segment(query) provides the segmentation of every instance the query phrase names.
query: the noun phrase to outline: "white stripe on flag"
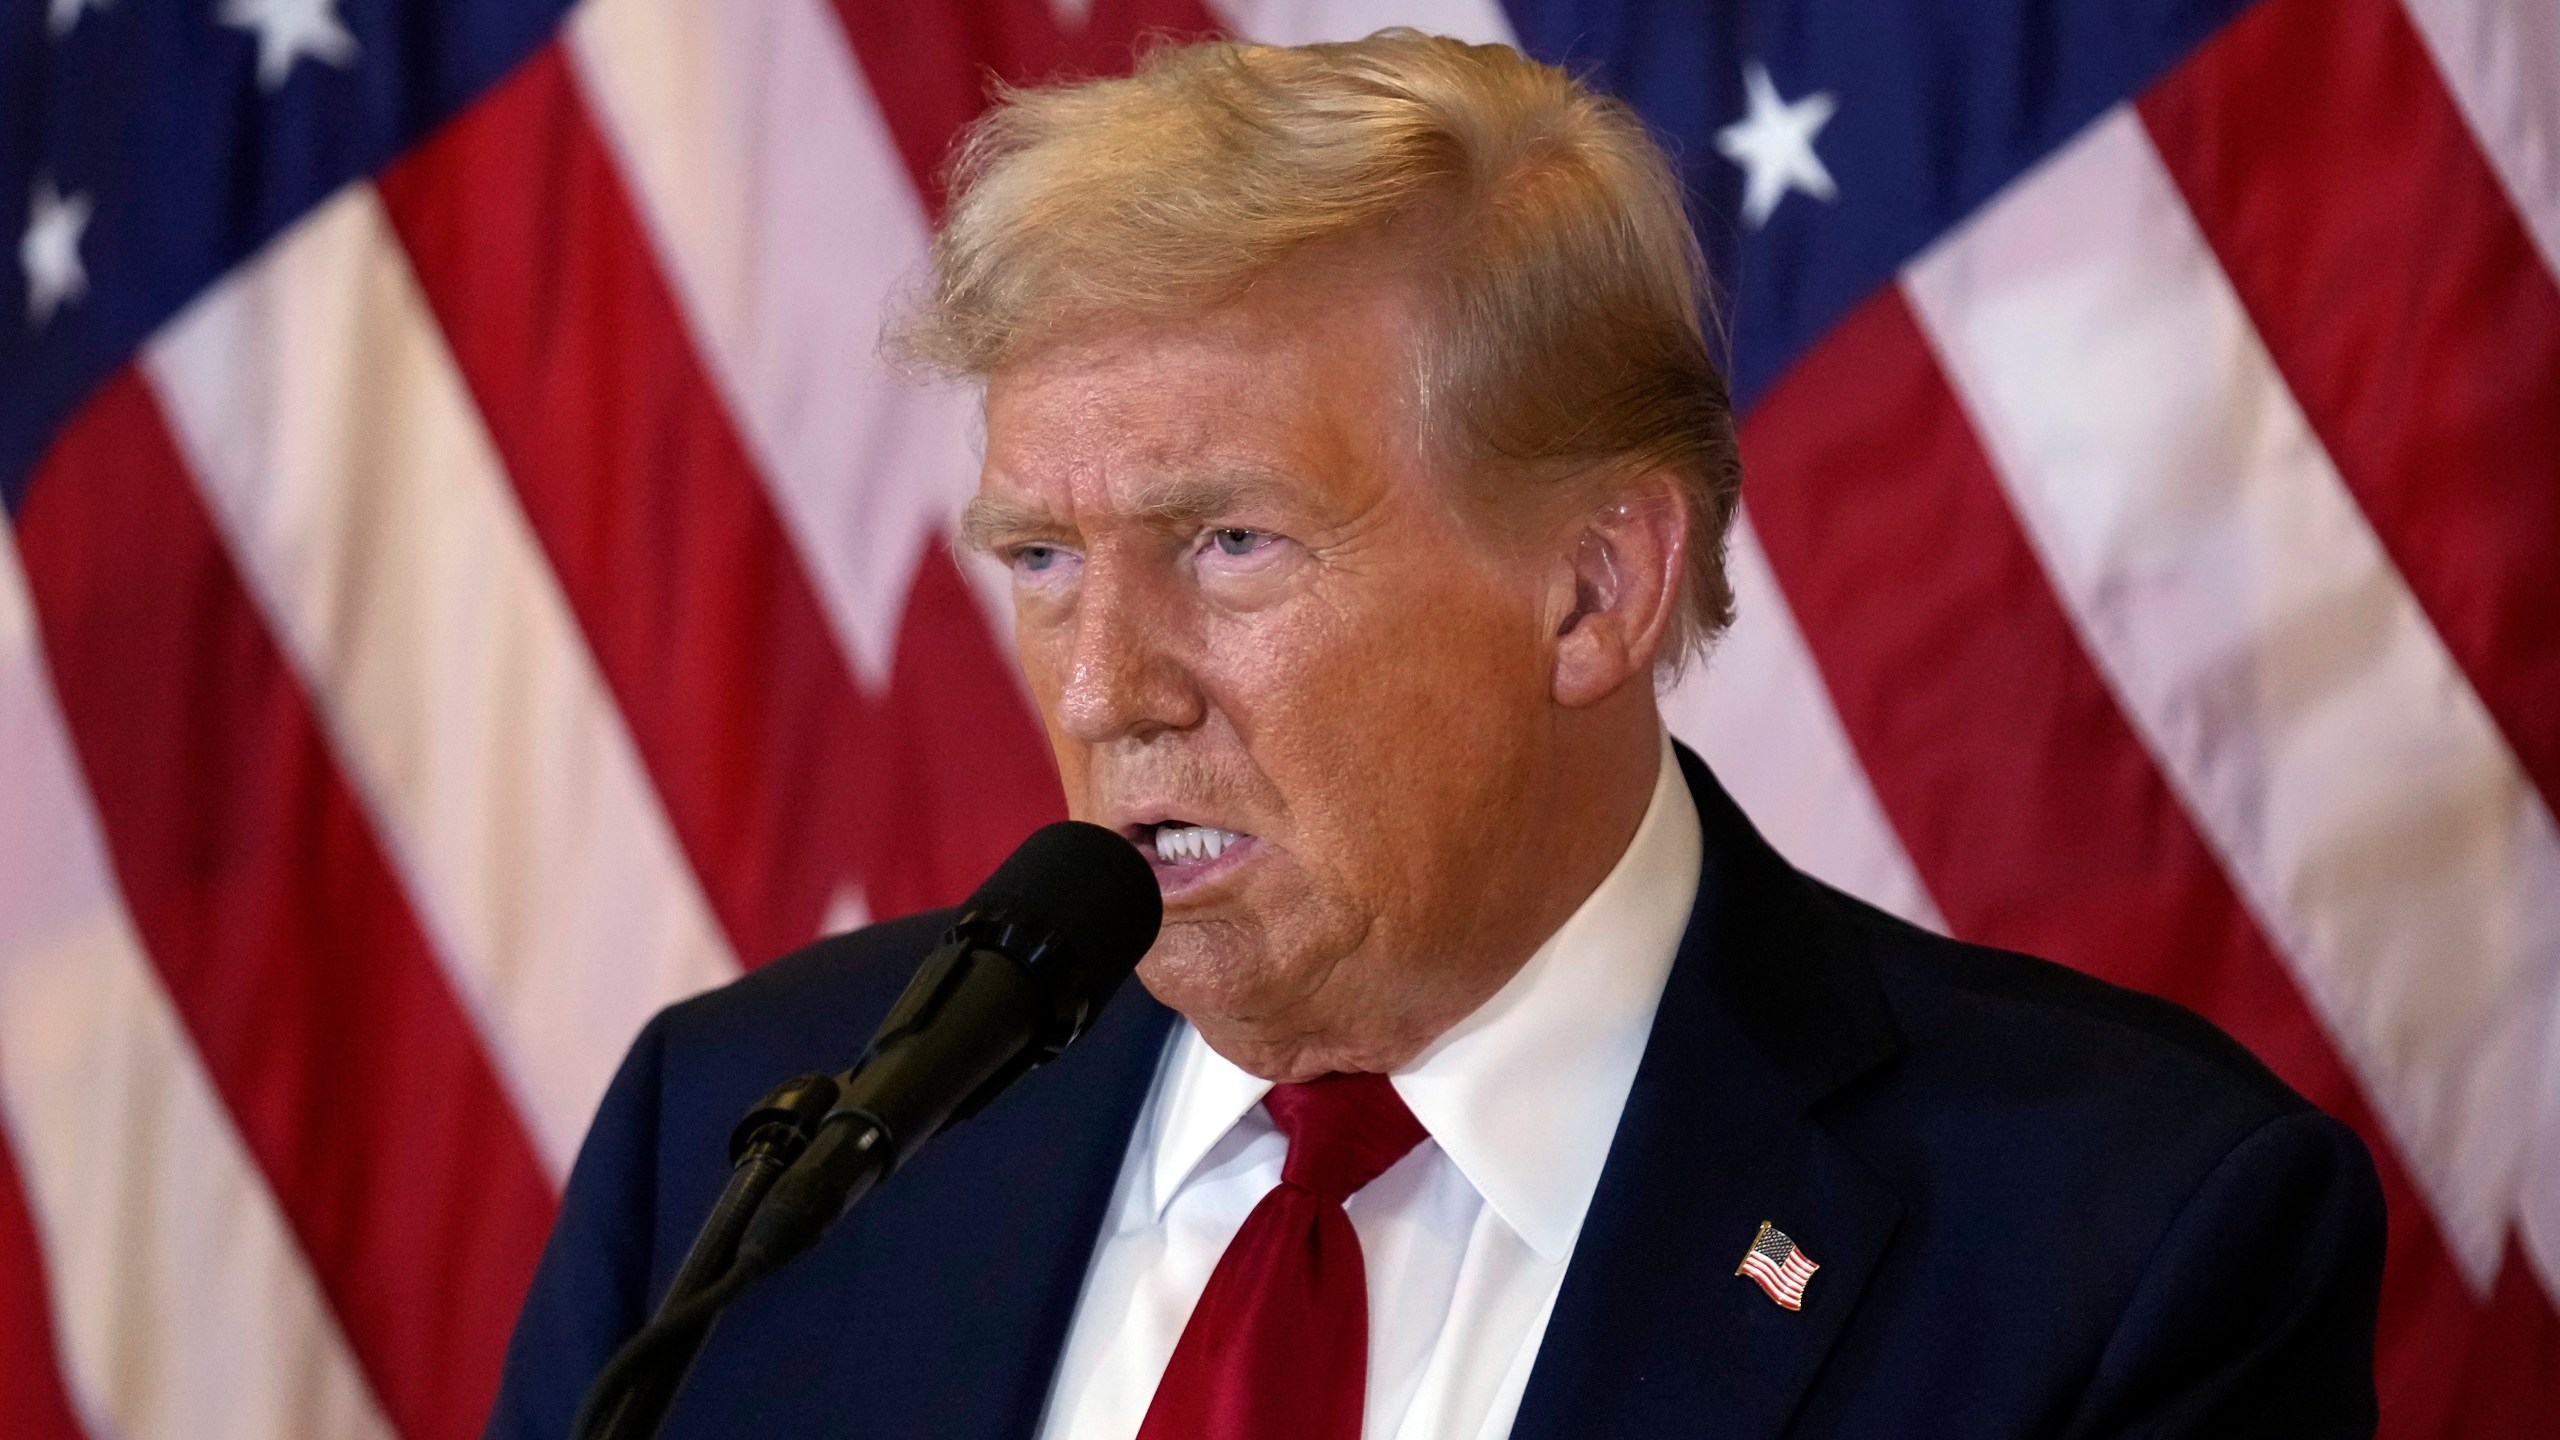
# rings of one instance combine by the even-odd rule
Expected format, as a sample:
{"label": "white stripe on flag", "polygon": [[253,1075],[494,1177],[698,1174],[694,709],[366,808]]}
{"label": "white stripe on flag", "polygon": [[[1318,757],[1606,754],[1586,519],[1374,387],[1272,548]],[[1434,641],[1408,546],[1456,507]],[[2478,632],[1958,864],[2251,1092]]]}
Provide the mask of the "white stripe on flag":
{"label": "white stripe on flag", "polygon": [[2520,1187],[2518,1224],[2523,1248],[2540,1277],[2546,1294],[2560,1295],[2560,1003],[2555,1003],[2547,1039],[2544,1070],[2533,1093],[2539,1096],[2539,1108],[2532,1119]]}
{"label": "white stripe on flag", "polygon": [[245,580],[310,691],[334,746],[556,1180],[563,1175],[627,1043],[657,1007],[734,976],[734,964],[372,189],[359,185],[312,214],[192,305],[149,345],[145,366]]}
{"label": "white stripe on flag", "polygon": [[2560,275],[2560,7],[2549,0],[2405,0],[2407,9],[2490,164],[2517,207],[2546,265]]}
{"label": "white stripe on flag", "polygon": [[1668,727],[1700,752],[1747,815],[1791,862],[1826,881],[1906,919],[1943,931],[1945,925],[1876,799],[1748,520],[1748,509],[1735,531],[1727,565],[1737,601],[1737,622],[1705,661],[1696,662],[1662,701]]}
{"label": "white stripe on flag", "polygon": [[123,910],[71,748],[50,694],[14,544],[0,540],[0,820],[0,1103],[45,1256],[66,1383],[93,1440],[257,1440],[304,1435],[390,1440],[391,1433],[268,1190],[211,1087]]}
{"label": "white stripe on flag", "polygon": [[2513,1213],[2560,972],[2560,833],[2305,424],[2133,113],[2120,108],[1913,264],[1904,283],[2066,607],[2127,711],[2370,1092],[2474,1284],[2493,1280]]}
{"label": "white stripe on flag", "polygon": [[[975,398],[965,387],[900,382],[875,349],[894,288],[923,279],[927,236],[921,204],[839,26],[820,0],[589,0],[573,13],[568,34],[576,72],[634,195],[706,363],[759,466],[866,689],[885,690],[914,563],[929,534],[949,532],[977,477]],[[1010,597],[985,566],[966,567],[996,634],[1010,634]]]}

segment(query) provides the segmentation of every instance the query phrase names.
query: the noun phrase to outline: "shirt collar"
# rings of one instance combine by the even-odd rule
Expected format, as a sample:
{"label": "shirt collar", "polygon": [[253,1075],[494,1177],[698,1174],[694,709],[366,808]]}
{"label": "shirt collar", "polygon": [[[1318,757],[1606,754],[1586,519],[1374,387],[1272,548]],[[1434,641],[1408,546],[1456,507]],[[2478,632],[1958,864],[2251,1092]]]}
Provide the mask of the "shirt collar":
{"label": "shirt collar", "polygon": [[[1555,1263],[1569,1255],[1591,1201],[1696,894],[1703,843],[1696,809],[1666,734],[1655,788],[1635,835],[1607,877],[1502,989],[1392,1078],[1399,1094],[1488,1206],[1541,1258]],[[1270,1084],[1220,1057],[1187,1022],[1176,1031],[1151,1118],[1151,1207],[1157,1219],[1211,1150],[1259,1103]]]}

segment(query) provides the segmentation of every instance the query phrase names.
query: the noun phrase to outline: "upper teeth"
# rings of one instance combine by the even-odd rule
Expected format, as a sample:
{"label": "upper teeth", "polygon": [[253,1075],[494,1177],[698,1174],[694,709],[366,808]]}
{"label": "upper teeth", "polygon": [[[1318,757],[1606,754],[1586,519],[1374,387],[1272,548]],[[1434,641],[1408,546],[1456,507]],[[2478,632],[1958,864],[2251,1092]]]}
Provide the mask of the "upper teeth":
{"label": "upper teeth", "polygon": [[1164,863],[1203,863],[1216,859],[1230,844],[1243,837],[1237,833],[1199,825],[1167,824],[1156,828],[1153,840],[1156,857]]}

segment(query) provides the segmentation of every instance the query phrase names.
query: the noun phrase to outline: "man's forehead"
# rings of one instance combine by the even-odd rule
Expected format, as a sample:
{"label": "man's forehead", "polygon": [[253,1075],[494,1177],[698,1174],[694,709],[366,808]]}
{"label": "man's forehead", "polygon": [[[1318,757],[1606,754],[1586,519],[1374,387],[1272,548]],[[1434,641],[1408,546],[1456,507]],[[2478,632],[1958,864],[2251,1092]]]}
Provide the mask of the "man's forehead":
{"label": "man's forehead", "polygon": [[1421,330],[1432,307],[1415,256],[1370,241],[1326,245],[1268,268],[1237,292],[1195,307],[1171,303],[1161,310],[1124,309],[1069,312],[1022,330],[992,375],[1030,377],[1106,369],[1155,355],[1254,350],[1266,364],[1273,351],[1305,346],[1326,354],[1372,343],[1400,353]]}
{"label": "man's forehead", "polygon": [[986,377],[986,465],[966,522],[970,537],[1092,529],[1116,521],[1175,528],[1248,509],[1324,524],[1337,510],[1366,508],[1378,483],[1413,447],[1411,350],[1402,308],[1376,303],[1383,287],[1327,281],[1273,286],[1213,313],[1098,326],[1047,345]]}
{"label": "man's forehead", "polygon": [[1415,397],[1418,322],[1405,288],[1371,275],[1357,282],[1292,266],[1275,273],[1243,297],[1198,313],[1090,318],[1047,338],[985,377],[985,412],[991,438],[1048,449],[1130,444],[1168,450],[1215,450],[1232,435],[1235,419],[1293,422],[1320,408],[1343,420],[1350,411],[1403,409]]}

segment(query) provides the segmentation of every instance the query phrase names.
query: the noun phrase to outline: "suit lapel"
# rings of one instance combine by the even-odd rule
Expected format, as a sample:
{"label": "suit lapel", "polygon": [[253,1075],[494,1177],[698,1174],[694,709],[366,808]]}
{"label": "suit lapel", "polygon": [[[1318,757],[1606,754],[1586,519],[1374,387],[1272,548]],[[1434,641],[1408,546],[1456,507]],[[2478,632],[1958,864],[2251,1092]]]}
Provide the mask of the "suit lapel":
{"label": "suit lapel", "polygon": [[[1700,811],[1706,844],[1699,898],[1512,1433],[1521,1440],[1688,1435],[1764,1440],[1780,1433],[1852,1311],[1900,1216],[1900,1199],[1824,1130],[1815,1113],[1821,1099],[1884,1062],[1896,1048],[1891,1022],[1854,934],[1831,903],[1769,850],[1693,754],[1680,755]],[[1820,1267],[1805,1286],[1802,1311],[1787,1311],[1735,1270],[1764,1220],[1787,1232]]]}

